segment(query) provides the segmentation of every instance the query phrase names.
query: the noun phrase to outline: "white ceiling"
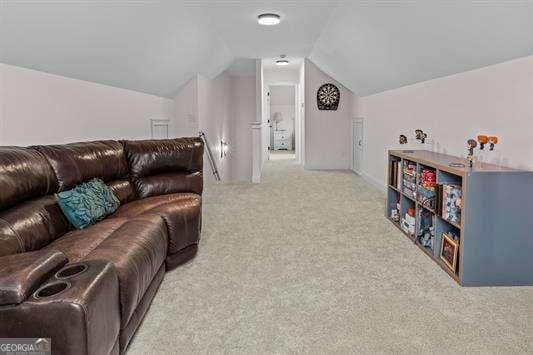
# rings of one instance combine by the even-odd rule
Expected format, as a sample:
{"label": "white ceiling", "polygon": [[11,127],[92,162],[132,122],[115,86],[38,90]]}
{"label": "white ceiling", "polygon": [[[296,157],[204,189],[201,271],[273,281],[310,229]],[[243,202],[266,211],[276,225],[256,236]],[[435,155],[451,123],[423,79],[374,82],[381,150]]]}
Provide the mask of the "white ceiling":
{"label": "white ceiling", "polygon": [[330,21],[315,44],[310,59],[322,69],[360,96],[371,94],[398,87],[493,64],[515,58],[533,54],[533,0],[519,1],[421,0],[417,1],[343,1],[335,10]]}
{"label": "white ceiling", "polygon": [[[172,98],[181,86],[197,73],[211,78],[230,66],[235,58],[252,58],[273,57],[283,53],[302,57],[307,56],[325,24],[332,9],[331,5],[309,0],[277,1],[200,1],[104,1],[100,0],[82,1],[0,1],[0,61],[6,63],[62,75],[145,92]],[[275,11],[283,15],[281,24],[274,27],[258,26],[256,16],[261,12]]]}
{"label": "white ceiling", "polygon": [[[287,54],[295,66],[299,58],[309,57],[321,68],[358,94],[365,95],[522,56],[533,54],[533,1],[484,1],[474,2],[463,0],[332,1],[298,0],[274,1],[231,0],[133,1],[0,1],[0,62],[173,98],[181,86],[197,73],[211,78],[229,67],[239,72],[252,70],[252,62],[235,58],[264,58],[263,64],[267,67],[281,54]],[[272,27],[257,26],[256,17],[261,12],[276,12],[282,15],[282,24]]]}
{"label": "white ceiling", "polygon": [[280,59],[282,59],[278,56],[276,57],[270,57],[262,59],[263,66],[265,69],[288,70],[292,70],[299,69],[303,63],[303,57],[301,58],[293,56],[287,56],[285,59],[289,60],[289,64],[285,66],[280,66],[276,65],[276,61]]}
{"label": "white ceiling", "polygon": [[234,76],[256,76],[256,59],[240,58],[236,58],[232,63],[226,70],[227,73]]}

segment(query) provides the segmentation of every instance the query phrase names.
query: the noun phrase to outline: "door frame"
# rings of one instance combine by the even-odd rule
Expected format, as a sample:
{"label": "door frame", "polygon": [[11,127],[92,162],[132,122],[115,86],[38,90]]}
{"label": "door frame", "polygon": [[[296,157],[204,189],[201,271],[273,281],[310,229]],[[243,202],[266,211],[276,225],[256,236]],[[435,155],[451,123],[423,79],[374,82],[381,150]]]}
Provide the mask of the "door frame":
{"label": "door frame", "polygon": [[365,122],[364,117],[354,117],[352,120],[351,138],[351,143],[352,147],[351,151],[352,155],[351,164],[351,170],[360,175],[362,174],[362,169],[356,170],[355,164],[356,152],[356,144],[355,139],[356,139],[355,135],[356,125],[361,122],[362,135],[361,142],[360,147],[361,145],[361,157],[360,168],[364,162],[366,142],[365,127]]}
{"label": "door frame", "polygon": [[[301,98],[299,94],[299,88],[301,84],[280,82],[268,83],[268,93],[270,94],[272,90],[272,87],[281,86],[292,87],[293,92],[294,96],[294,123],[293,132],[295,140],[293,147],[295,155],[296,163],[301,165],[301,159],[302,151],[301,153],[302,137],[302,120],[303,118],[299,109],[300,108]],[[272,114],[271,109],[271,95],[268,104],[267,102],[268,107],[269,117]],[[267,127],[268,131],[269,142],[268,146],[270,146],[271,127]],[[270,148],[269,150],[269,156],[270,154]],[[270,121],[270,117],[268,118]]]}

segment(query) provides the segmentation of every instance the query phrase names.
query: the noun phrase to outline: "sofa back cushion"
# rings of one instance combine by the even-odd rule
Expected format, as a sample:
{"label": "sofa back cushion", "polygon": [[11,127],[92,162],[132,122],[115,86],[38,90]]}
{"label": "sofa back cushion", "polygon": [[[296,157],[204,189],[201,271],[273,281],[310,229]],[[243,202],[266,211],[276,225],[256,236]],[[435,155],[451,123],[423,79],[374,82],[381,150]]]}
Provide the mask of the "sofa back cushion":
{"label": "sofa back cushion", "polygon": [[37,151],[29,148],[17,147],[0,147],[0,211],[23,201],[55,192],[57,188],[57,181],[54,173],[51,167],[45,158]]}
{"label": "sofa back cushion", "polygon": [[203,163],[203,143],[200,138],[176,138],[178,139],[155,140],[123,141],[132,179],[134,183],[137,195],[142,198],[158,195],[182,192],[192,192],[201,194],[203,187],[203,177],[202,173]]}
{"label": "sofa back cushion", "polygon": [[67,233],[72,227],[60,209],[56,199],[53,195],[49,195],[43,197],[23,202],[0,212],[0,256],[8,255],[39,250],[51,242]]}
{"label": "sofa back cushion", "polygon": [[108,140],[109,141],[99,141],[67,144],[63,145],[56,145],[40,146],[34,147],[46,157],[56,174],[60,191],[68,190],[80,183],[88,181],[94,178],[99,178],[105,182],[128,179],[128,167],[121,142]]}
{"label": "sofa back cushion", "polygon": [[58,184],[54,172],[44,156],[34,149],[19,147],[0,147],[0,256],[37,250],[63,235],[71,228],[59,208],[55,199],[51,194],[57,191]]}
{"label": "sofa back cushion", "polygon": [[137,197],[136,196],[134,188],[129,180],[123,179],[125,180],[115,180],[107,183],[108,187],[110,188],[112,192],[119,200],[122,205],[133,200]]}

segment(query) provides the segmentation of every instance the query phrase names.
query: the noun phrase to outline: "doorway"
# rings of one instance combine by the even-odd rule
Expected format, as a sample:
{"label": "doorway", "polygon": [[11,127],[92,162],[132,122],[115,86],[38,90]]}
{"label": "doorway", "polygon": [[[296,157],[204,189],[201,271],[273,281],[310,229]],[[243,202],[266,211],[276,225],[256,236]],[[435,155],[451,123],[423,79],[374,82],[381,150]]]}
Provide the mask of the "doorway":
{"label": "doorway", "polygon": [[269,94],[269,141],[268,147],[270,155],[270,160],[294,160],[296,157],[295,153],[296,141],[297,95],[296,90],[296,85],[283,85],[270,85],[268,90]]}
{"label": "doorway", "polygon": [[365,145],[364,136],[364,119],[360,117],[353,119],[352,124],[352,158],[353,156],[352,169],[353,171],[360,175],[362,173],[362,169],[364,157],[364,149]]}

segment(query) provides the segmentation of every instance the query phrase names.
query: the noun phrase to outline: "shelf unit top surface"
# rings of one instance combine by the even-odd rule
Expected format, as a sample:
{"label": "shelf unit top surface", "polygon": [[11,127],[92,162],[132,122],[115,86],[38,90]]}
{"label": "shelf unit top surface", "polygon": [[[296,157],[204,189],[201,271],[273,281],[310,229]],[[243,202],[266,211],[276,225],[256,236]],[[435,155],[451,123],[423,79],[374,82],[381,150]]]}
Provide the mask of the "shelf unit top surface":
{"label": "shelf unit top surface", "polygon": [[[518,170],[511,168],[478,161],[474,163],[474,167],[472,168],[468,167],[468,163],[467,159],[440,153],[423,150],[390,150],[388,154],[408,160],[412,160],[429,166],[432,166],[440,170],[463,176],[467,173],[472,172],[491,172],[514,171],[518,171]],[[451,163],[460,164],[464,164],[464,167],[450,166]]]}

